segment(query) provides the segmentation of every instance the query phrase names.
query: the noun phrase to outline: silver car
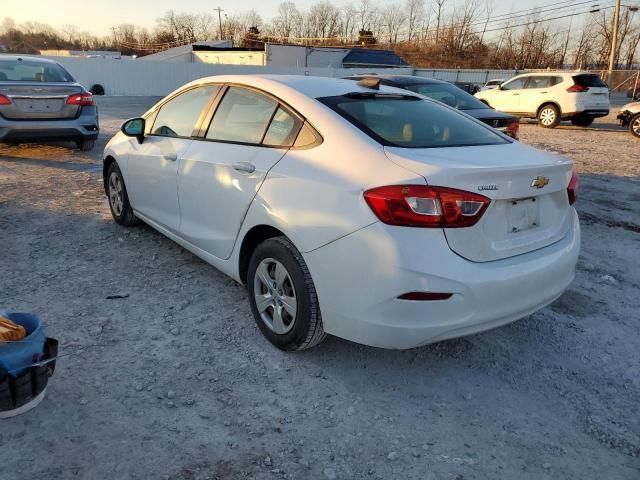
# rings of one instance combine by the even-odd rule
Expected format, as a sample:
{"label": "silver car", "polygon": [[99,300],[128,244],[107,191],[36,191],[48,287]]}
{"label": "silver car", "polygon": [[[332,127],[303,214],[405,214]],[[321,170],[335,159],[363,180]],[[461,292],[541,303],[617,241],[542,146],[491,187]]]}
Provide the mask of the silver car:
{"label": "silver car", "polygon": [[86,151],[93,149],[99,131],[97,107],[91,94],[81,85],[58,63],[51,60],[33,57],[6,55],[0,55],[0,142],[9,143],[59,141],[74,141],[79,149]]}
{"label": "silver car", "polygon": [[622,107],[617,117],[623,127],[628,127],[630,132],[636,137],[640,137],[640,101],[629,103]]}

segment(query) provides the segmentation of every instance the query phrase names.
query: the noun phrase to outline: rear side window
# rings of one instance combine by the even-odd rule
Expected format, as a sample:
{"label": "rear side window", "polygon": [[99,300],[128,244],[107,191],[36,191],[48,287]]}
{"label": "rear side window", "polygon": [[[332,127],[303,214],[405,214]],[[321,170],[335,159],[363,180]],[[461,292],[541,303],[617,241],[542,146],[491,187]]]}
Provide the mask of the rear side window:
{"label": "rear side window", "polygon": [[551,86],[554,86],[559,84],[563,82],[563,78],[559,76],[555,76],[551,77]]}
{"label": "rear side window", "polygon": [[407,96],[371,95],[326,97],[318,99],[374,139],[383,145],[410,148],[458,147],[462,146],[504,144],[509,142],[491,129],[480,124],[458,112],[435,102]]}
{"label": "rear side window", "polygon": [[191,137],[197,122],[204,108],[208,103],[213,95],[219,90],[219,86],[214,86],[210,85],[191,89],[177,96],[170,100],[161,107],[156,117],[151,133],[153,135],[176,137]]}
{"label": "rear side window", "polygon": [[58,64],[39,61],[21,60],[0,60],[0,81],[29,82],[51,82],[55,83],[72,82],[74,81],[73,77],[62,67]]}
{"label": "rear side window", "polygon": [[278,107],[277,111],[273,116],[262,143],[269,146],[275,146],[290,147],[293,143],[299,130],[302,122],[282,107]]}
{"label": "rear side window", "polygon": [[[278,107],[278,102],[263,94],[252,90],[239,87],[230,87],[225,94],[216,111],[206,135],[207,139],[245,143],[260,144],[275,112]],[[278,141],[278,136],[282,137],[282,130],[276,129],[272,132],[272,141]],[[284,128],[285,119],[280,126]]]}
{"label": "rear side window", "polygon": [[551,77],[547,76],[533,76],[529,78],[526,87],[527,89],[546,88],[550,86],[550,81]]}
{"label": "rear side window", "polygon": [[583,75],[577,75],[573,77],[574,83],[581,86],[588,87],[607,87],[607,84],[601,80],[599,76],[594,74],[592,75],[585,74]]}

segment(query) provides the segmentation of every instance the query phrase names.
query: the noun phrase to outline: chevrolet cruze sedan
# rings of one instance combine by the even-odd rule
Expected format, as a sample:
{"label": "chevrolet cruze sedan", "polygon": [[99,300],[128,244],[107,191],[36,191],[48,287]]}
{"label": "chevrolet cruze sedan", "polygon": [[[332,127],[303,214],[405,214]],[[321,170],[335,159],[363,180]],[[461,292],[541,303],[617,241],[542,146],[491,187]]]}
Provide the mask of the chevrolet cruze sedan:
{"label": "chevrolet cruze sedan", "polygon": [[573,207],[579,183],[568,159],[528,147],[447,106],[414,93],[384,86],[373,80],[354,81],[300,76],[216,76],[197,80],[172,93],[139,118],[128,120],[104,151],[104,186],[115,222],[130,226],[140,219],[247,287],[252,313],[260,329],[271,342],[283,350],[300,350],[319,344],[327,334],[378,347],[404,349],[497,327],[528,315],[558,298],[573,280],[580,242],[579,220]]}
{"label": "chevrolet cruze sedan", "polygon": [[57,62],[42,58],[8,55],[0,55],[0,142],[9,143],[55,141],[73,141],[82,151],[90,151],[94,146],[99,133],[97,108],[92,95],[81,85]]}

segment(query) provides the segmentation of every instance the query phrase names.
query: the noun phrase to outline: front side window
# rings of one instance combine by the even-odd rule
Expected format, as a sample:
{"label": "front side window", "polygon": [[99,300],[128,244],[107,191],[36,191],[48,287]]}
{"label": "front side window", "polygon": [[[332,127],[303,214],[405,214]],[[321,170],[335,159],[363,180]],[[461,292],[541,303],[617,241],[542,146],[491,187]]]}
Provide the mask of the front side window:
{"label": "front side window", "polygon": [[508,82],[504,83],[501,88],[502,90],[506,90],[523,89],[525,84],[527,80],[527,77],[520,77],[522,78],[517,78]]}
{"label": "front side window", "polygon": [[[257,144],[261,143],[272,118],[278,106],[278,102],[267,96],[253,90],[239,87],[229,87],[216,110],[206,135],[206,139],[244,143]],[[273,130],[272,135],[273,141],[277,141],[276,137],[283,132]]]}
{"label": "front side window", "polygon": [[151,131],[152,135],[176,137],[191,137],[197,122],[204,108],[208,103],[213,95],[219,90],[219,86],[210,85],[201,87],[194,88],[182,93],[170,100],[161,107],[157,115]]}
{"label": "front side window", "polygon": [[407,89],[442,102],[448,105],[461,110],[482,109],[488,109],[489,107],[475,97],[471,95],[454,85],[442,83],[443,84],[427,84],[407,85]]}
{"label": "front side window", "polygon": [[510,142],[491,129],[480,124],[460,113],[436,102],[421,99],[416,97],[378,94],[354,94],[341,96],[319,98],[318,100],[328,106],[382,145],[409,148],[429,148],[505,144]]}
{"label": "front side window", "polygon": [[0,60],[0,81],[27,82],[48,82],[57,83],[70,82],[74,81],[73,77],[62,67],[59,64],[40,61],[32,61],[23,59],[21,60]]}

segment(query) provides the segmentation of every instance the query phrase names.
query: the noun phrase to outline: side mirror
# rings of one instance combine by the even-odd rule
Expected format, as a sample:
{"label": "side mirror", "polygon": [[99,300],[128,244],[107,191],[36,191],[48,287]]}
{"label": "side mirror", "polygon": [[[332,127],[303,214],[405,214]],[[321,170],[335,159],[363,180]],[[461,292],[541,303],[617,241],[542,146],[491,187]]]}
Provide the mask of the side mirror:
{"label": "side mirror", "polygon": [[121,131],[127,136],[132,137],[136,137],[139,143],[142,143],[144,139],[145,127],[145,118],[134,118],[126,121],[122,124]]}

